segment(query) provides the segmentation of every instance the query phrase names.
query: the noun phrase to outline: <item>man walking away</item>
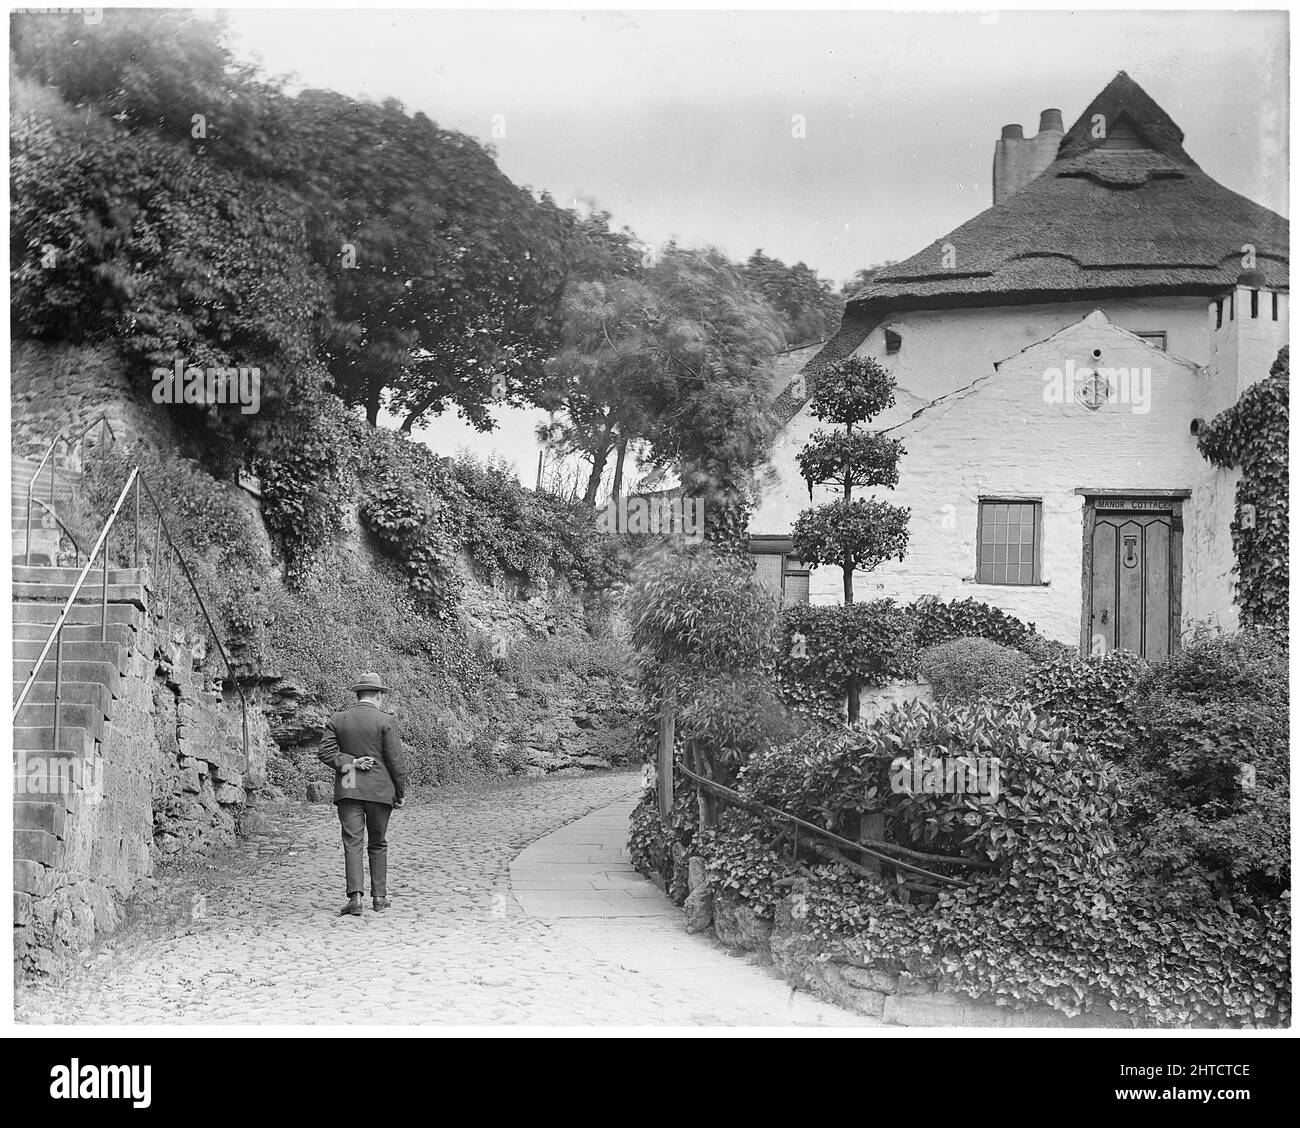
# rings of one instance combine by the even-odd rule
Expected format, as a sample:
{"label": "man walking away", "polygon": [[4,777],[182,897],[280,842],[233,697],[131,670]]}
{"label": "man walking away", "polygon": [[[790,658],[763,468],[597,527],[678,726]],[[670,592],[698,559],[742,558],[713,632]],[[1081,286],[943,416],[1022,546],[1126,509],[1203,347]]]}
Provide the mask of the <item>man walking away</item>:
{"label": "man walking away", "polygon": [[365,673],[351,688],[358,698],[356,705],[333,715],[325,726],[318,757],[336,771],[334,798],[342,828],[348,900],[339,915],[361,915],[364,884],[362,849],[367,838],[373,910],[382,911],[391,905],[387,895],[387,828],[392,809],[403,806],[407,783],[406,765],[393,716],[382,709],[382,696],[387,690],[378,673]]}

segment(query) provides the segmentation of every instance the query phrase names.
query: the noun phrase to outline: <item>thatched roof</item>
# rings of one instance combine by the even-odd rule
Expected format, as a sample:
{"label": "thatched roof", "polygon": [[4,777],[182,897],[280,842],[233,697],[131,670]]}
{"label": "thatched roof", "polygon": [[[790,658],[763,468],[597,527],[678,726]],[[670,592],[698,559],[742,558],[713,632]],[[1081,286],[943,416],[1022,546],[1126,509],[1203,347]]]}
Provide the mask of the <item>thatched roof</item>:
{"label": "thatched roof", "polygon": [[[1288,288],[1289,224],[1281,216],[1220,185],[1201,170],[1182,148],[1183,132],[1133,80],[1121,71],[1087,108],[1063,138],[1056,159],[1037,179],[909,258],[884,269],[850,300],[839,332],[804,370],[805,382],[828,363],[848,356],[889,313],[901,310],[983,306],[1141,295],[1215,295],[1235,285],[1242,276],[1243,246],[1254,246],[1258,265],[1248,284],[1279,289]],[[784,393],[777,405],[787,419],[803,405]],[[1104,117],[1106,137],[1094,136],[1097,115]]]}

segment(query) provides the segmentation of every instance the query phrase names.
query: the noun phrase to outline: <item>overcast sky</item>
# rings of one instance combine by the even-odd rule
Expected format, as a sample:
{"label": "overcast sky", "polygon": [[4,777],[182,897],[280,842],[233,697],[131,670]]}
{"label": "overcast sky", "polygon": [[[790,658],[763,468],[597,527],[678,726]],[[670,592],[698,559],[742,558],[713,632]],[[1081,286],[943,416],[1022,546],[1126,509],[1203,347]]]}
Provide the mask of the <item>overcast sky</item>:
{"label": "overcast sky", "polygon": [[[650,243],[712,244],[739,258],[759,247],[788,262],[804,261],[838,283],[864,265],[908,256],[991,204],[992,148],[1003,124],[1019,121],[1032,136],[1042,108],[1061,108],[1067,128],[1117,71],[1124,68],[1183,128],[1187,152],[1217,181],[1285,215],[1287,210],[1287,52],[1285,15],[1274,12],[840,12],[235,10],[228,15],[238,54],[259,59],[267,71],[355,96],[389,97],[495,146],[500,167],[517,183],[550,190],[559,201],[593,200]],[[470,444],[507,450],[530,483],[537,452],[517,447],[530,428],[515,422],[502,439]],[[454,446],[460,431],[439,425],[437,446]]]}

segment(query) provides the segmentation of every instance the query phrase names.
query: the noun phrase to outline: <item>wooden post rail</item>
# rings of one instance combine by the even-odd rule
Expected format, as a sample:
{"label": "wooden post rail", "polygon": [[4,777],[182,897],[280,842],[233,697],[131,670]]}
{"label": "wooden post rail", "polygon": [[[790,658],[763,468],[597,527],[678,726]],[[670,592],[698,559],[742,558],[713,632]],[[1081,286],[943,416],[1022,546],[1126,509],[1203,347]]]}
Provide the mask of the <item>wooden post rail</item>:
{"label": "wooden post rail", "polygon": [[[676,767],[690,779],[712,791],[733,805],[778,819],[784,820],[835,843],[844,848],[850,849],[899,869],[957,888],[970,888],[970,882],[934,872],[904,861],[858,842],[854,842],[807,821],[763,803],[747,799],[732,789],[701,776],[679,763]],[[986,864],[954,858],[951,864],[985,868]],[[886,849],[895,848],[890,844],[878,844]]]}

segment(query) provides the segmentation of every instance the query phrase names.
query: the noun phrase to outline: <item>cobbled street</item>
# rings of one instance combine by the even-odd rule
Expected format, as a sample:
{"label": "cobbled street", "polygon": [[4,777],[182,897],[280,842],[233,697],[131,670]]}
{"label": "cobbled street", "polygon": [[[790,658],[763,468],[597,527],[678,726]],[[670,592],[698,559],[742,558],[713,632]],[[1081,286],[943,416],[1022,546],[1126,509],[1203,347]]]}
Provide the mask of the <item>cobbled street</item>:
{"label": "cobbled street", "polygon": [[[710,937],[685,935],[680,916],[653,886],[628,870],[625,853],[626,817],[640,788],[640,773],[617,772],[525,782],[439,796],[394,812],[389,834],[391,910],[355,918],[335,915],[343,899],[341,842],[333,806],[288,807],[275,834],[243,844],[209,867],[163,877],[157,898],[65,984],[24,986],[16,997],[19,1022],[105,1024],[393,1024],[577,1026],[875,1025],[794,990],[766,969],[727,952]],[[574,884],[588,885],[584,849],[608,851],[611,887],[574,895]],[[512,888],[510,863],[535,842],[522,861]],[[578,846],[597,837],[604,846]],[[548,881],[551,871],[572,875]]]}

